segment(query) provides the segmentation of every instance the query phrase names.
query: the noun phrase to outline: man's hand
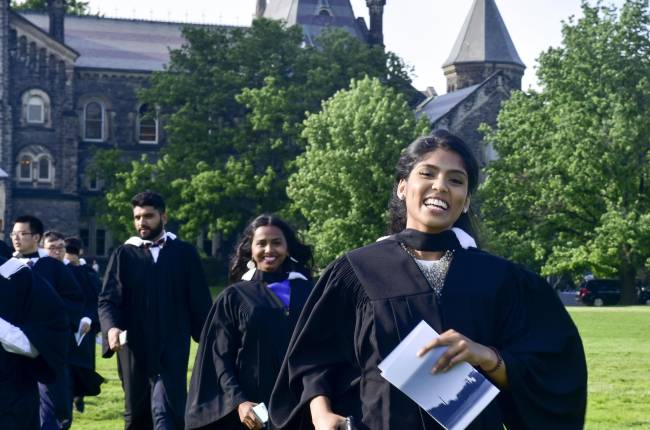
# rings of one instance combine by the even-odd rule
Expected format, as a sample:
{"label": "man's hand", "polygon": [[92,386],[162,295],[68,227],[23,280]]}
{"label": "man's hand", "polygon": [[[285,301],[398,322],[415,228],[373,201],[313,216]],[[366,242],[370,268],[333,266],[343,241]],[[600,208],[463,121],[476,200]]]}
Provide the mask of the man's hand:
{"label": "man's hand", "polygon": [[109,330],[107,334],[108,339],[109,347],[111,351],[116,352],[120,350],[122,346],[120,343],[119,337],[121,332],[123,331],[118,328],[114,327],[110,329]]}
{"label": "man's hand", "polygon": [[253,430],[257,430],[262,429],[263,423],[261,423],[253,411],[253,409],[257,404],[249,401],[245,401],[238,405],[238,412],[240,420],[247,428]]}

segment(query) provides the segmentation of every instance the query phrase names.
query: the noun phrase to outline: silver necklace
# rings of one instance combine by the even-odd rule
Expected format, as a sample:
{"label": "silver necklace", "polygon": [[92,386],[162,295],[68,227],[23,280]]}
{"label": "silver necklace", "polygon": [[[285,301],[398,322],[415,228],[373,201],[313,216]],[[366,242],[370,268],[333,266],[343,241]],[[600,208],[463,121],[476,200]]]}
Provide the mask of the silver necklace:
{"label": "silver necklace", "polygon": [[439,260],[430,260],[432,261],[418,259],[412,249],[401,243],[402,248],[411,256],[426,279],[432,289],[438,298],[441,296],[447,273],[454,254],[454,250],[447,250]]}

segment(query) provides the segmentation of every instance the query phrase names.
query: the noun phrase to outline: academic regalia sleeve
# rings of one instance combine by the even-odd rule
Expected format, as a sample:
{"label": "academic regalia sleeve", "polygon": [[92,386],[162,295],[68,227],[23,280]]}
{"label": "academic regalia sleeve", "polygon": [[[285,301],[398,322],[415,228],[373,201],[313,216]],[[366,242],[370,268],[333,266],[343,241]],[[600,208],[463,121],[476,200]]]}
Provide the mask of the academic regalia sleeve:
{"label": "academic regalia sleeve", "polygon": [[502,289],[500,301],[504,306],[503,318],[499,325],[501,344],[496,346],[500,349],[506,365],[509,384],[509,389],[503,392],[502,401],[506,422],[509,428],[544,429],[583,429],[587,396],[587,372],[584,351],[577,328],[552,288],[540,277],[520,267],[514,267],[513,272],[515,288]]}
{"label": "academic regalia sleeve", "polygon": [[98,311],[101,329],[103,334],[102,351],[103,358],[108,358],[112,356],[113,352],[109,347],[107,339],[108,330],[114,327],[123,329],[123,311],[122,307],[123,299],[123,287],[119,276],[120,270],[120,265],[121,247],[116,250],[112,254],[106,269],[102,290],[98,297]]}
{"label": "academic regalia sleeve", "polygon": [[185,429],[195,429],[219,421],[235,410],[239,404],[248,400],[240,387],[237,376],[236,361],[237,352],[241,346],[242,334],[238,331],[239,309],[235,287],[231,286],[219,296],[209,313],[206,323],[201,334],[191,378],[186,406]]}
{"label": "academic regalia sleeve", "polygon": [[24,310],[20,323],[16,324],[25,334],[33,346],[39,351],[39,355],[32,359],[27,359],[36,379],[43,383],[52,383],[55,376],[63,367],[66,360],[69,336],[69,323],[65,311],[65,305],[55,290],[43,279],[25,269],[13,275],[12,281],[25,291]]}
{"label": "academic regalia sleeve", "polygon": [[355,363],[353,332],[356,324],[356,307],[359,303],[357,299],[360,285],[346,257],[343,257],[330,265],[319,279],[307,301],[296,326],[280,372],[271,396],[270,405],[270,417],[275,427],[282,428],[296,428],[297,422],[301,420],[305,407],[311,399],[319,395],[324,395],[333,400],[345,397],[343,393],[349,392],[359,378],[359,370]]}
{"label": "academic regalia sleeve", "polygon": [[65,305],[67,312],[69,321],[72,327],[73,331],[77,330],[80,320],[83,316],[83,312],[85,299],[81,288],[72,272],[60,261],[55,260],[55,270],[54,272],[55,276],[56,290],[61,297]]}
{"label": "academic regalia sleeve", "polygon": [[188,296],[191,336],[198,343],[199,341],[203,327],[212,304],[212,301],[204,273],[198,253],[194,247],[189,246],[188,259]]}
{"label": "academic regalia sleeve", "polygon": [[90,317],[92,321],[91,329],[94,333],[100,331],[98,311],[98,295],[101,290],[101,282],[96,272],[90,267],[84,266],[80,266],[84,274],[87,283],[86,290],[86,316]]}

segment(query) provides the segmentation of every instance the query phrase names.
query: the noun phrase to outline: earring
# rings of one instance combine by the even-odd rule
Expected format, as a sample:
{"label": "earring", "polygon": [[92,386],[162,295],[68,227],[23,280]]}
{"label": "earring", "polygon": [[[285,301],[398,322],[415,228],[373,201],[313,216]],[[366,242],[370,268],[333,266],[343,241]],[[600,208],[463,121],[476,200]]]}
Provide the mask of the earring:
{"label": "earring", "polygon": [[256,265],[255,265],[254,261],[250,260],[246,263],[246,267],[250,270],[256,269]]}

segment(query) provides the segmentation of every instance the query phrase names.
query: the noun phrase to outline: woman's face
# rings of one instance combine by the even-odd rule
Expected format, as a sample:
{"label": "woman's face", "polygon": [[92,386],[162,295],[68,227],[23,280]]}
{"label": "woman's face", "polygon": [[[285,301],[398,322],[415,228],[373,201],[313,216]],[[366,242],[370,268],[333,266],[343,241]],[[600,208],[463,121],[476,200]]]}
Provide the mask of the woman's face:
{"label": "woman's face", "polygon": [[470,199],[468,193],[468,176],[461,157],[457,153],[443,149],[438,148],[424,156],[422,160],[415,164],[407,179],[399,182],[397,191],[399,197],[405,200],[407,212],[407,220],[406,227],[429,233],[438,233],[451,228],[465,208],[469,207]]}
{"label": "woman's face", "polygon": [[288,248],[285,237],[280,229],[274,226],[261,226],[256,229],[253,236],[251,250],[252,257],[257,269],[266,272],[273,272],[279,269],[288,255]]}

